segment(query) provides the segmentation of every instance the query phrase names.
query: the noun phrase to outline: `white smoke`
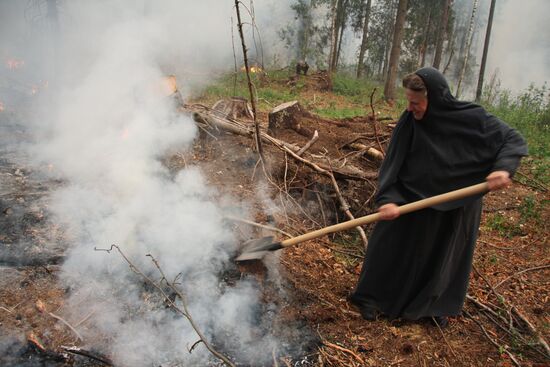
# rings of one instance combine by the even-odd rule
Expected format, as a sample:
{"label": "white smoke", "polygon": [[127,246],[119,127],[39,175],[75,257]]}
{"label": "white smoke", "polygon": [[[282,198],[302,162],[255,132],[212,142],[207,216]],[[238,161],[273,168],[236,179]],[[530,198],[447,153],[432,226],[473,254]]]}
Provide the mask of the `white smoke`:
{"label": "white smoke", "polygon": [[[35,50],[16,49],[21,45],[10,44],[10,53],[17,51],[26,56],[37,54],[27,65],[42,65],[51,79],[50,98],[43,99],[32,125],[37,140],[31,151],[39,167],[50,166],[63,183],[52,195],[49,208],[57,221],[64,224],[70,241],[61,278],[69,286],[68,298],[61,312],[70,320],[85,320],[79,328],[85,345],[111,355],[117,366],[158,365],[165,364],[206,365],[212,357],[201,343],[191,353],[187,350],[199,339],[188,322],[168,308],[162,308],[163,298],[153,289],[149,289],[116,252],[93,251],[95,247],[104,248],[116,243],[134,264],[156,279],[161,278],[146,254],[156,257],[170,282],[177,277],[193,317],[208,338],[250,362],[258,363],[271,358],[277,342],[258,321],[258,291],[252,280],[242,280],[231,286],[219,281],[237,241],[224,223],[224,212],[217,202],[232,203],[232,211],[247,207],[219,194],[207,182],[200,168],[191,166],[177,173],[170,172],[159,160],[169,152],[190,150],[197,131],[191,118],[175,113],[171,101],[162,91],[161,80],[167,74],[175,74],[184,93],[195,83],[207,83],[211,70],[228,70],[233,64],[230,27],[234,10],[231,2],[119,1],[73,1],[59,2],[59,38],[46,45],[26,44]],[[49,29],[46,7],[36,10],[44,18],[43,30]],[[23,7],[3,5],[15,16]],[[269,44],[269,37],[264,37],[264,46]]]}

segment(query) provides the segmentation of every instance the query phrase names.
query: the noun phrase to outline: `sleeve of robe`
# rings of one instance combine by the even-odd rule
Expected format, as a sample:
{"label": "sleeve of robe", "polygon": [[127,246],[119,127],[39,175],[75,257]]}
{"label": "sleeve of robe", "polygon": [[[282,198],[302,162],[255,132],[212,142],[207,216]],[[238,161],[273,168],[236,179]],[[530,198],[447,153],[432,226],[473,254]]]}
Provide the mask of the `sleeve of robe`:
{"label": "sleeve of robe", "polygon": [[525,141],[518,131],[510,127],[495,117],[492,117],[492,123],[501,125],[499,127],[504,130],[504,135],[503,142],[498,152],[493,166],[491,171],[506,171],[510,173],[510,178],[514,175],[520,163],[521,158],[528,154],[526,142]]}

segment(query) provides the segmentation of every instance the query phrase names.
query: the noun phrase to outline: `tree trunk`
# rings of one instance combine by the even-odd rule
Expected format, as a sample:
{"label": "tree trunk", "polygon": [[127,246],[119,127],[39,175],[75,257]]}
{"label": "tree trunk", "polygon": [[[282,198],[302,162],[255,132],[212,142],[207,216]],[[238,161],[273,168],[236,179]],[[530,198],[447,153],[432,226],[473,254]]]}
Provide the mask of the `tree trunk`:
{"label": "tree trunk", "polygon": [[331,12],[332,16],[331,27],[331,39],[329,55],[328,64],[328,71],[330,75],[334,71],[333,68],[335,53],[337,42],[337,37],[338,33],[336,28],[337,24],[337,6],[340,0],[332,0]]}
{"label": "tree trunk", "polygon": [[365,13],[363,21],[363,31],[362,38],[359,55],[358,60],[356,75],[357,78],[360,78],[362,75],[364,67],[363,68],[364,57],[367,49],[368,41],[368,30],[371,7],[372,0],[367,0],[365,8]]}
{"label": "tree trunk", "polygon": [[440,66],[444,39],[446,33],[449,15],[449,12],[451,4],[451,0],[446,0],[446,4],[444,6],[439,29],[437,36],[436,46],[434,59],[433,63],[433,67],[439,69]]}
{"label": "tree trunk", "polygon": [[427,26],[426,26],[424,35],[420,50],[420,55],[419,59],[418,68],[423,67],[425,64],[425,59],[427,51],[427,43],[428,35],[430,31],[432,16],[432,9],[431,6],[428,15]]}
{"label": "tree trunk", "polygon": [[459,98],[461,90],[460,91],[461,86],[467,66],[468,61],[470,52],[471,45],[473,37],[473,31],[475,20],[475,15],[477,10],[478,0],[474,0],[471,18],[470,19],[470,23],[467,35],[467,42],[465,50],[464,62],[461,69],[455,94],[455,98]]}
{"label": "tree trunk", "polygon": [[407,4],[408,0],[399,0],[398,8],[396,18],[394,29],[392,45],[389,63],[388,74],[386,80],[384,91],[384,96],[387,102],[395,100],[395,84],[397,76],[397,72],[401,47],[401,42],[402,42],[407,11]]}
{"label": "tree trunk", "polygon": [[346,24],[346,9],[347,1],[349,0],[342,0],[343,2],[341,10],[340,8],[339,27],[340,33],[338,41],[338,45],[335,60],[334,70],[336,71],[338,68],[338,63],[340,56],[341,47],[343,39],[343,36]]}
{"label": "tree trunk", "polygon": [[493,18],[495,6],[496,4],[496,0],[492,0],[491,3],[489,16],[485,39],[484,44],[483,54],[480,68],[475,100],[478,102],[480,101],[483,87],[483,82],[486,64],[489,45],[492,25]]}

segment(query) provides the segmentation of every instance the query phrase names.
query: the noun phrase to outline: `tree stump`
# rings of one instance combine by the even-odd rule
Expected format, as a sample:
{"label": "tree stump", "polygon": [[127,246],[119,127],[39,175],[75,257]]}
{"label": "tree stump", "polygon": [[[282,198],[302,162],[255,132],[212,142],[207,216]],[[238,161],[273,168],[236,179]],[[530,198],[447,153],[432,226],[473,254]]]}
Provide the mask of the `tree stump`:
{"label": "tree stump", "polygon": [[309,138],[313,135],[312,131],[302,126],[300,120],[304,113],[304,112],[298,101],[290,101],[277,106],[268,114],[268,130],[271,135],[276,136],[279,129],[290,129],[294,130],[298,133]]}
{"label": "tree stump", "polygon": [[233,97],[229,99],[218,100],[213,106],[212,109],[218,112],[225,118],[247,120],[253,120],[253,114],[250,106],[248,102],[245,98],[239,97]]}

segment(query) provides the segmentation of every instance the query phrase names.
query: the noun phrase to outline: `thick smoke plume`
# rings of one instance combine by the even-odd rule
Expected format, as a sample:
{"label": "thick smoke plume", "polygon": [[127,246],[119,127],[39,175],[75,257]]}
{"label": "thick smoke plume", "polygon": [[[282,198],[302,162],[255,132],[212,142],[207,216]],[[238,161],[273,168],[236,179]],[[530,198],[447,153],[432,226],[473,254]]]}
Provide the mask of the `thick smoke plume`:
{"label": "thick smoke plume", "polygon": [[[148,289],[117,254],[93,250],[117,244],[136,265],[158,279],[158,274],[146,254],[154,255],[171,281],[177,277],[187,298],[192,316],[208,337],[228,351],[237,353],[246,362],[262,363],[277,347],[277,342],[266,332],[257,315],[258,292],[252,281],[239,281],[230,287],[219,281],[237,241],[223,222],[224,211],[215,203],[220,197],[207,183],[199,168],[190,166],[174,175],[160,161],[170,151],[191,149],[197,130],[191,118],[176,113],[161,81],[168,74],[175,74],[184,94],[194,84],[207,81],[212,71],[231,68],[233,61],[230,30],[232,10],[230,2],[208,1],[194,2],[160,1],[141,1],[76,1],[58,2],[58,14],[52,14],[46,3],[2,4],[2,10],[14,15],[9,22],[19,42],[7,42],[3,52],[26,60],[27,79],[48,79],[49,86],[32,120],[35,142],[30,149],[38,167],[47,167],[64,183],[52,195],[50,209],[54,218],[65,226],[70,243],[61,276],[68,286],[69,297],[63,309],[64,316],[73,320],[91,316],[81,330],[85,344],[112,356],[117,366],[159,365],[165,364],[206,365],[212,357],[200,343],[191,354],[187,349],[197,341],[197,336],[187,321],[163,306],[162,298],[152,289]],[[15,19],[31,13],[31,19]],[[232,203],[233,210],[241,204]]]}

